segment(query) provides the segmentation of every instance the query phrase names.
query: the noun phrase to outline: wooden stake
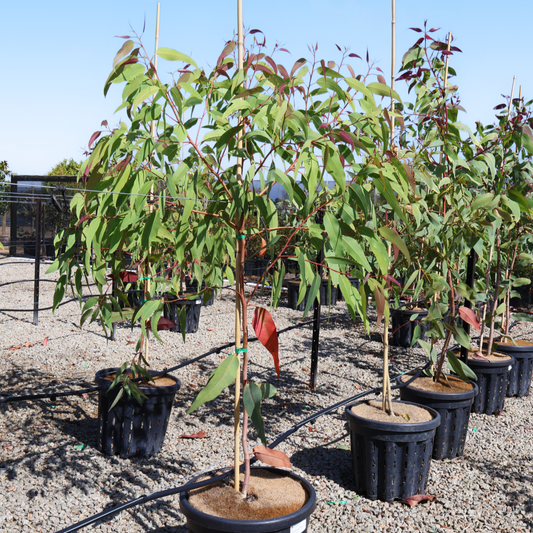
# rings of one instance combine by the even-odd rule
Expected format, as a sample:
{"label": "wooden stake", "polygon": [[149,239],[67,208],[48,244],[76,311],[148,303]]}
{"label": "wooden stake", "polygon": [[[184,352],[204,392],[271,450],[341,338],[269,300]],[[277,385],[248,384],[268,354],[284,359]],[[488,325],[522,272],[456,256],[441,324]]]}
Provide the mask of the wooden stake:
{"label": "wooden stake", "polygon": [[[391,30],[392,34],[391,39],[392,43],[391,50],[391,88],[394,92],[395,84],[395,0],[392,0],[392,15]],[[391,93],[391,139],[390,144],[392,149],[394,142],[395,116],[393,116],[394,110],[394,99]]]}
{"label": "wooden stake", "polygon": [[[155,70],[157,74],[157,61],[158,57],[157,55],[159,36],[160,10],[160,3],[158,2],[157,6],[156,27],[155,43],[154,64]],[[148,259],[146,266],[147,266],[145,275],[147,278],[145,281],[145,288],[144,295],[145,301],[150,291],[151,285],[151,281],[150,277],[151,275],[150,260]],[[148,357],[149,345],[149,334],[148,330],[145,339],[144,356],[147,360]],[[150,194],[149,199],[150,199],[149,212],[153,213],[153,185],[150,190]],[[151,137],[155,139],[156,133],[156,121],[154,120],[151,124]],[[149,257],[151,254],[151,248],[149,248]]]}
{"label": "wooden stake", "polygon": [[508,112],[507,122],[509,122],[510,118],[512,104],[513,100],[514,90],[515,86],[516,76],[514,76],[513,79],[513,81],[511,93],[509,105]]}
{"label": "wooden stake", "polygon": [[[236,378],[235,383],[234,416],[234,489],[239,492],[240,437],[240,405],[241,383],[241,357],[239,352],[236,353],[239,359],[239,371]],[[240,291],[243,286],[241,282],[242,272],[241,266],[244,260],[244,243],[242,238],[236,238],[236,290]],[[243,32],[242,9],[242,0],[238,0],[237,4],[238,12],[238,67],[239,71],[243,69]],[[235,310],[235,346],[236,350],[241,348],[242,303],[238,295],[236,295]],[[237,180],[242,186],[242,177],[243,161],[242,157],[238,157],[237,162]],[[236,219],[236,233],[239,234],[243,231],[242,215],[237,212]],[[242,149],[242,131],[238,132],[238,150]]]}

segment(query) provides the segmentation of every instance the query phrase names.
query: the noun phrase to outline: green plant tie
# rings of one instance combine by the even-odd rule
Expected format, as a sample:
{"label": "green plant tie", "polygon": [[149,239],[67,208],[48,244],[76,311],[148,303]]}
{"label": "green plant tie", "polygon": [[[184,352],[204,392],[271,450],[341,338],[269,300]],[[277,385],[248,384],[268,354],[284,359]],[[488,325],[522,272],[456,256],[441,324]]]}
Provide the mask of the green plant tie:
{"label": "green plant tie", "polygon": [[236,351],[237,354],[242,353],[247,353],[248,351],[248,349],[246,348],[240,348],[236,349]]}
{"label": "green plant tie", "polygon": [[245,239],[246,237],[246,235],[244,234],[237,234],[236,237],[238,239]]}
{"label": "green plant tie", "polygon": [[150,280],[151,278],[151,276],[147,276],[143,277],[140,277],[139,280]]}
{"label": "green plant tie", "polygon": [[145,299],[140,303],[143,304],[147,302],[147,299]]}

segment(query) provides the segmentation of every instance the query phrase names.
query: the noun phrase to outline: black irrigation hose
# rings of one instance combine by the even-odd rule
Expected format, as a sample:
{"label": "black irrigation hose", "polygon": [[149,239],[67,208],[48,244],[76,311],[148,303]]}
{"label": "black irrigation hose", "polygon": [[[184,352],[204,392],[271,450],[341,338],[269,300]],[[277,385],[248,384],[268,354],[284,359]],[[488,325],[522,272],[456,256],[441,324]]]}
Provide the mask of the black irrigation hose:
{"label": "black irrigation hose", "polygon": [[[82,528],[122,511],[154,500],[203,487],[215,483],[226,480],[231,474],[234,468],[231,468],[224,473],[199,482],[189,483],[169,489],[142,496],[113,508],[104,511],[59,531],[56,533],[72,533]],[[269,447],[273,449],[279,444],[303,426],[336,409],[371,394],[376,394],[381,391],[381,387],[377,387],[343,400],[312,415],[291,427],[276,439]],[[395,389],[406,386],[419,376],[425,369],[429,367],[430,361],[425,366],[421,368],[408,380],[400,385],[395,385],[391,387]],[[209,471],[197,475],[209,475],[214,471]],[[255,457],[249,463],[256,462]],[[243,464],[240,469],[244,468]]]}
{"label": "black irrigation hose", "polygon": [[[26,309],[28,310],[20,309],[0,309],[0,312],[33,312],[36,310],[32,309]],[[73,301],[78,301],[78,298],[72,298],[70,299],[65,301],[59,304],[58,305],[57,307],[70,303]],[[43,311],[53,309],[53,306],[43,308],[39,308],[38,311]]]}
{"label": "black irrigation hose", "polygon": [[40,279],[38,280],[33,279],[29,279],[27,280],[20,280],[12,281],[1,284],[0,283],[0,288],[9,285],[18,283],[31,282],[39,281],[39,283],[45,282],[56,283],[58,282],[55,280]]}
{"label": "black irrigation hose", "polygon": [[[50,398],[54,400],[59,397],[78,395],[86,393],[90,393],[107,389],[106,385],[83,390],[46,393],[33,395],[13,396],[9,396],[4,398],[0,398],[0,404],[5,403],[9,403],[21,401],[27,401]],[[153,377],[159,377],[198,361],[210,355],[219,353],[223,350],[229,348],[236,343],[231,342],[208,351],[208,352],[170,368],[154,374]],[[287,327],[279,331],[278,334],[300,327],[312,324],[313,320]],[[258,339],[256,337],[248,339],[250,343],[258,340]],[[334,316],[344,316],[349,313],[344,313]],[[332,317],[322,317],[321,320],[327,319]]]}

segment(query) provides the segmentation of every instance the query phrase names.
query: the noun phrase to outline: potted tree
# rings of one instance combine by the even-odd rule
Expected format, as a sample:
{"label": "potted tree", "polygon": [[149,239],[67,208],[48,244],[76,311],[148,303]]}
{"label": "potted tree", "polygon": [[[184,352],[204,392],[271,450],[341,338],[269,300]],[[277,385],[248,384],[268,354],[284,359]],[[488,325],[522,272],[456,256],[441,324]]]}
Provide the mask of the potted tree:
{"label": "potted tree", "polygon": [[[248,443],[250,418],[263,445],[253,448],[256,458],[272,466],[290,466],[290,460],[281,452],[266,447],[265,424],[260,413],[261,402],[276,392],[268,383],[256,384],[249,377],[248,315],[257,287],[250,295],[245,292],[243,268],[247,241],[263,233],[267,253],[277,248],[277,256],[266,270],[272,283],[272,306],[278,305],[285,270],[281,260],[300,232],[311,234],[315,249],[321,243],[325,229],[336,224],[337,217],[327,212],[322,226],[314,221],[318,209],[339,210],[356,192],[348,190],[344,165],[355,162],[354,145],[363,144],[351,130],[349,117],[356,93],[365,93],[373,100],[371,89],[355,78],[348,78],[342,90],[336,81],[344,80],[332,62],[297,60],[289,69],[264,53],[264,43],[257,42],[254,30],[248,38],[255,44],[247,50],[244,62],[235,69],[235,42],[228,42],[210,74],[197,66],[192,59],[172,49],[160,48],[156,54],[178,66],[174,79],[167,83],[141,44],[128,39],[115,58],[113,70],[105,86],[105,93],[113,83],[124,83],[122,107],[128,112],[132,122],[93,136],[92,153],[79,172],[87,190],[75,197],[71,205],[76,215],[75,230],[68,233],[66,251],[52,267],[61,271],[55,299],[57,306],[69,281],[74,278],[74,290],[81,296],[81,279],[90,273],[98,287],[99,296],[84,303],[82,321],[100,318],[105,328],[127,318],[141,326],[136,358],[115,371],[114,384],[121,393],[137,398],[144,392],[135,381],[139,374],[148,380],[145,340],[167,325],[162,319],[165,291],[181,282],[175,278],[161,279],[153,274],[164,269],[163,263],[175,265],[175,272],[187,271],[196,282],[222,291],[225,276],[236,298],[235,352],[224,359],[191,406],[190,413],[218,395],[225,388],[235,383],[235,453],[234,480],[230,487],[241,504],[255,512],[251,498],[257,484],[274,482],[275,499],[279,500],[279,480],[297,490],[297,503],[268,515],[261,529],[294,527],[303,532],[316,503],[312,486],[294,474],[268,469],[253,473]],[[120,306],[128,282],[119,278],[124,269],[123,249],[134,254],[134,262],[144,266],[140,276],[146,279],[144,299],[136,308]],[[199,526],[236,531],[233,517],[217,517],[217,512],[195,507],[196,494],[182,494],[181,504],[192,531]],[[276,329],[268,309],[255,306],[252,323],[258,337],[271,352],[279,376]],[[302,283],[311,283],[311,299],[317,296],[321,280],[315,267],[316,257],[297,247],[292,250],[303,268]],[[270,194],[275,184],[284,190],[292,207],[290,215],[280,228],[276,206]],[[81,239],[85,252],[83,264],[77,269],[72,260],[76,239]],[[246,219],[259,213],[263,225],[246,227]],[[240,527],[256,530],[257,521],[240,520]],[[105,271],[108,262],[115,287],[115,297]],[[324,174],[335,182],[335,188],[324,187]],[[245,470],[240,480],[241,439]],[[345,50],[338,68],[343,68],[349,54]],[[331,276],[344,277],[342,265]],[[330,250],[339,246],[337,234]],[[332,253],[327,261],[337,265]],[[172,216],[175,229],[166,223]],[[280,247],[278,231],[284,231]],[[383,90],[377,83],[376,94]]]}

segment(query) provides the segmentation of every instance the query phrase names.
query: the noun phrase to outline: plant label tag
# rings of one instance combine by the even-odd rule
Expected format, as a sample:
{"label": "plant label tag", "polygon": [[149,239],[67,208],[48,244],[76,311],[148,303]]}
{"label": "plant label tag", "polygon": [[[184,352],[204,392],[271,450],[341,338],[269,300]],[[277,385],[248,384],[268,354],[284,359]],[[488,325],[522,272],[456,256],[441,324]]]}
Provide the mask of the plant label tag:
{"label": "plant label tag", "polygon": [[304,520],[290,527],[290,533],[301,533],[305,531],[306,529],[307,521],[305,518]]}
{"label": "plant label tag", "polygon": [[508,370],[511,371],[512,369],[512,365],[509,365]]}
{"label": "plant label tag", "polygon": [[201,304],[201,300],[199,299],[197,300],[196,301],[196,305],[200,305]]}

